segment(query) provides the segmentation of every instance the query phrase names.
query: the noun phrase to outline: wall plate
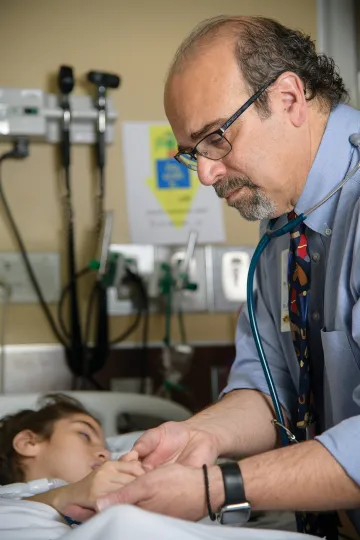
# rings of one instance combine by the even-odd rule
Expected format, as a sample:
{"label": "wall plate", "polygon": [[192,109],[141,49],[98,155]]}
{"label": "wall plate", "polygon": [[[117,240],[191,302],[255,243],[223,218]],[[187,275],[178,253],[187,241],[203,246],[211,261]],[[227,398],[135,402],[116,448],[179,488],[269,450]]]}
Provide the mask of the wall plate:
{"label": "wall plate", "polygon": [[[39,300],[31,282],[21,256],[19,253],[7,252],[0,252],[0,282],[7,284],[11,288],[9,301],[13,303],[38,303]],[[28,257],[43,294],[45,301],[49,303],[54,303],[59,300],[61,288],[60,269],[60,257],[59,253],[47,252],[39,253],[29,252]]]}
{"label": "wall plate", "polygon": [[237,311],[241,305],[246,302],[246,291],[247,277],[249,266],[254,249],[247,246],[225,246],[217,247],[210,247],[212,258],[212,282],[207,285],[213,289],[213,307],[214,311],[226,312],[231,311]]}
{"label": "wall plate", "polygon": [[[152,278],[155,266],[155,253],[154,246],[148,245],[124,244],[112,244],[110,247],[110,252],[120,254],[127,260],[130,267],[134,272],[138,272],[144,280],[147,287]],[[108,290],[108,313],[113,316],[130,314],[134,312],[134,307],[129,297],[126,296],[126,289],[122,287],[120,293],[124,296],[120,298],[118,292],[115,287],[110,287]]]}
{"label": "wall plate", "polygon": [[[193,291],[184,290],[181,294],[175,295],[173,308],[175,312],[179,304],[183,312],[203,312],[208,310],[207,295],[206,273],[205,254],[205,247],[196,247],[192,258],[191,258],[188,270],[189,281],[197,284],[197,289]],[[161,262],[168,262],[172,267],[175,275],[178,268],[185,256],[186,246],[182,247],[156,247],[156,259],[158,269],[161,265]]]}

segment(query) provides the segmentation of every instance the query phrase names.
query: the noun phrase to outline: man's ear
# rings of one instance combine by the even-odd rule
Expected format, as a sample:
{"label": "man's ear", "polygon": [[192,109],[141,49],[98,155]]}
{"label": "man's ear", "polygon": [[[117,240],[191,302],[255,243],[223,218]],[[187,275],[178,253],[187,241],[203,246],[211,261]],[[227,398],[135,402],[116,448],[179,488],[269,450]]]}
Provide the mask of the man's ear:
{"label": "man's ear", "polygon": [[16,435],[13,440],[13,448],[20,456],[25,457],[36,457],[40,450],[42,438],[30,430],[23,430]]}
{"label": "man's ear", "polygon": [[305,91],[303,83],[296,73],[286,72],[279,76],[276,82],[277,96],[277,106],[281,108],[286,113],[288,118],[294,127],[300,127],[305,122],[307,114],[307,105]]}

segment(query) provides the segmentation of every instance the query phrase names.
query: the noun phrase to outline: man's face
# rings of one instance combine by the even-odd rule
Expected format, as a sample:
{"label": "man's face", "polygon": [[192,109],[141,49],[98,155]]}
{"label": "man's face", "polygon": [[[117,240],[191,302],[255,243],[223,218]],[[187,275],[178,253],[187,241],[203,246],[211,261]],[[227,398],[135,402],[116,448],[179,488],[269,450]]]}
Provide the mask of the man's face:
{"label": "man's face", "polygon": [[[232,151],[223,159],[214,161],[198,155],[198,175],[202,184],[213,186],[218,196],[225,199],[228,205],[237,208],[241,215],[248,220],[255,220],[278,216],[293,207],[299,195],[298,186],[306,177],[304,166],[308,146],[304,141],[304,129],[297,130],[288,111],[292,98],[284,91],[278,89],[278,85],[276,81],[267,91],[272,112],[270,116],[265,118],[259,114],[255,105],[251,105],[224,134],[232,146]],[[250,96],[244,83],[233,53],[231,42],[224,40],[212,46],[204,47],[196,53],[196,57],[187,62],[182,70],[174,74],[168,82],[165,91],[165,110],[181,150],[190,150],[204,136],[217,129],[245,103]]]}
{"label": "man's face", "polygon": [[28,464],[25,475],[31,479],[40,477],[59,478],[69,483],[81,480],[109,459],[109,453],[105,446],[104,435],[100,426],[92,417],[79,413],[57,421],[54,425],[53,432],[49,440],[40,440],[37,454]]}

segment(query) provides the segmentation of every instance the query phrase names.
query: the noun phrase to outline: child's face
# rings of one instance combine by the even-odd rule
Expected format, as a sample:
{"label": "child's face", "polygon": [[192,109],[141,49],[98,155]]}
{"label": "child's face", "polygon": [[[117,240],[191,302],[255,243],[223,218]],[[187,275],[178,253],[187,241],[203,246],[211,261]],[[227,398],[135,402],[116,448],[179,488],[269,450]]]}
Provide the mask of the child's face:
{"label": "child's face", "polygon": [[38,447],[36,454],[27,464],[25,472],[27,481],[40,478],[59,478],[69,483],[78,481],[82,479],[109,459],[109,453],[105,446],[105,438],[100,426],[93,418],[81,413],[57,421],[54,425],[52,435],[49,440],[41,440],[37,443]]}

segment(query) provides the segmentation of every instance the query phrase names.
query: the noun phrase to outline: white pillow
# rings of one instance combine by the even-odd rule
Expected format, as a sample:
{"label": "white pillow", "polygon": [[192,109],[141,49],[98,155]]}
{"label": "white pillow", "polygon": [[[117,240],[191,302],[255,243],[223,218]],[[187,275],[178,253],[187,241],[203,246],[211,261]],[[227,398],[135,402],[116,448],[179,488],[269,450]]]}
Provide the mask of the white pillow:
{"label": "white pillow", "polygon": [[111,459],[116,460],[123,455],[129,452],[132,448],[136,441],[144,432],[142,431],[135,431],[137,432],[126,433],[126,434],[109,437],[106,439],[107,447],[111,453]]}

